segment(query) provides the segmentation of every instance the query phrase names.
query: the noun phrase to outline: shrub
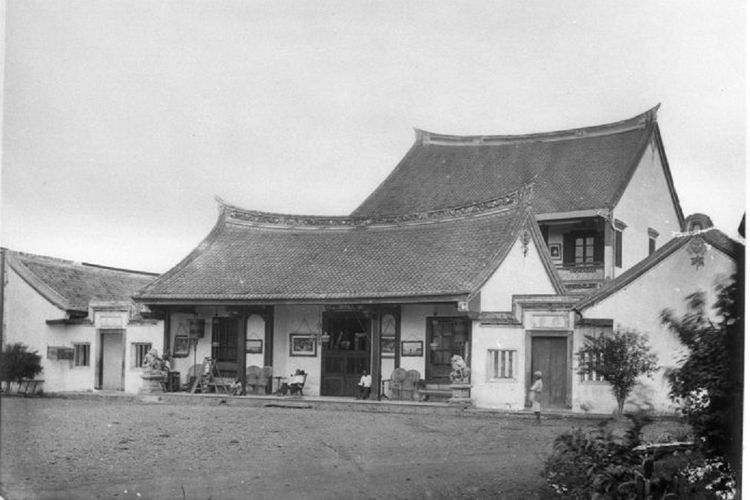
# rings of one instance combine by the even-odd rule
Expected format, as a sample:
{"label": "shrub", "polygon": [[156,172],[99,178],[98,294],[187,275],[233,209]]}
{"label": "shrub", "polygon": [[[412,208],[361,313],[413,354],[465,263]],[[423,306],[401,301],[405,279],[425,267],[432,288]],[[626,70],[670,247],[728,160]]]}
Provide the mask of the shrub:
{"label": "shrub", "polygon": [[717,299],[714,308],[718,316],[718,322],[712,321],[707,313],[706,295],[702,293],[695,293],[687,297],[687,311],[682,318],[677,318],[671,310],[663,310],[662,321],[688,349],[688,354],[683,358],[679,367],[668,372],[667,377],[671,386],[671,396],[682,404],[682,410],[701,442],[703,451],[708,457],[728,461],[738,473],[741,469],[742,383],[743,359],[742,338],[744,334],[744,324],[742,314],[742,301],[738,300],[739,288],[735,279],[728,283],[716,285]]}
{"label": "shrub", "polygon": [[19,382],[24,379],[32,379],[42,371],[41,360],[41,356],[37,354],[37,351],[29,352],[27,346],[21,343],[16,343],[12,345],[6,345],[4,349],[0,354],[0,380],[5,381],[8,385],[12,382]]}
{"label": "shrub", "polygon": [[653,460],[637,448],[641,443],[642,428],[651,421],[643,415],[626,415],[630,427],[623,433],[613,428],[607,420],[596,429],[588,431],[575,429],[556,438],[552,455],[546,460],[543,474],[547,483],[559,497],[579,500],[602,499],[677,499],[681,498],[702,499],[729,498],[720,494],[726,475],[722,475],[719,466],[705,460],[701,454],[692,451],[671,453]]}
{"label": "shrub", "polygon": [[578,352],[579,360],[579,374],[585,374],[596,373],[611,385],[611,389],[618,405],[618,414],[622,414],[625,401],[635,386],[640,375],[651,375],[657,368],[656,355],[651,352],[646,336],[630,330],[616,331],[611,335],[604,335],[596,337],[587,335],[585,344]]}

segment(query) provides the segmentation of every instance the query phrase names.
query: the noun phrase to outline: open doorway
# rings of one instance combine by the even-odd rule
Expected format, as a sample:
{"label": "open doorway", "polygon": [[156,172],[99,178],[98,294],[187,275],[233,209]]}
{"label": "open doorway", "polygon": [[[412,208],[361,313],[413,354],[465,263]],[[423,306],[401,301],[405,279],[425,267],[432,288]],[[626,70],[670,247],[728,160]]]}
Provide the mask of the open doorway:
{"label": "open doorway", "polygon": [[326,312],[323,317],[323,330],[330,335],[329,340],[322,345],[322,381],[321,394],[328,396],[355,397],[359,391],[357,385],[363,370],[370,371],[371,338],[371,321],[359,311],[348,311],[344,312]]}

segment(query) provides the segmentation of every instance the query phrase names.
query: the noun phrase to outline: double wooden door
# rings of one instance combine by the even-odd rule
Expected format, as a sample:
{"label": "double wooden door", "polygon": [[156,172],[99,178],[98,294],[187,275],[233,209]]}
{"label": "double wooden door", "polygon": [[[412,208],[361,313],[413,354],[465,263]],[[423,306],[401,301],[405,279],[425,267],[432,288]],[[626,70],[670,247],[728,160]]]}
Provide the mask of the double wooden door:
{"label": "double wooden door", "polygon": [[321,394],[327,396],[354,397],[358,392],[358,383],[364,371],[370,372],[371,341],[371,321],[359,312],[333,312],[325,315],[324,320],[324,327],[326,332],[330,332],[330,339],[322,345],[322,379]]}

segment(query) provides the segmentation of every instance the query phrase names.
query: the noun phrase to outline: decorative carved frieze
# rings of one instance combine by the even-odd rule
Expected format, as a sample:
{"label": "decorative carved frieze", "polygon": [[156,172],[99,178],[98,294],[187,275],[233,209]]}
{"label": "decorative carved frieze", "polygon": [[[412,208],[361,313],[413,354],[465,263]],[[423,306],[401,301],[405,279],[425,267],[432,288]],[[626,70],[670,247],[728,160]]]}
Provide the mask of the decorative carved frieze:
{"label": "decorative carved frieze", "polygon": [[513,208],[520,203],[529,203],[532,192],[532,185],[530,184],[500,197],[459,207],[454,207],[424,212],[375,217],[318,216],[270,213],[242,209],[227,204],[221,200],[217,199],[225,216],[234,220],[263,225],[268,225],[292,227],[360,227],[384,225],[396,225],[437,221],[443,219],[458,218],[490,212]]}

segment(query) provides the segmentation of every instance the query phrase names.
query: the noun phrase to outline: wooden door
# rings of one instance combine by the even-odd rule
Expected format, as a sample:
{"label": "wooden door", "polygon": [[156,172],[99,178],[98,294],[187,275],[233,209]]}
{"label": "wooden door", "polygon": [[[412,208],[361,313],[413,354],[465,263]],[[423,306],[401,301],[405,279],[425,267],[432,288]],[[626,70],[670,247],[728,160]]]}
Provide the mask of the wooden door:
{"label": "wooden door", "polygon": [[451,359],[454,354],[460,355],[469,365],[470,361],[469,356],[470,348],[467,340],[469,327],[467,318],[428,318],[427,328],[428,332],[427,361],[425,379],[428,383],[444,385],[450,384],[450,374],[452,370]]}
{"label": "wooden door", "polygon": [[326,332],[330,332],[330,340],[322,345],[322,378],[321,395],[330,396],[353,397],[358,394],[358,383],[364,371],[370,372],[371,339],[370,337],[371,321],[358,312],[333,312],[327,314],[324,318]]}
{"label": "wooden door", "polygon": [[114,330],[110,331],[102,331],[101,336],[101,353],[102,389],[107,390],[124,390],[124,357],[123,332],[119,330]]}
{"label": "wooden door", "polygon": [[568,381],[567,350],[567,337],[532,337],[532,366],[530,383],[533,379],[533,373],[541,370],[543,383],[542,402],[542,407],[553,408],[566,408],[567,400]]}
{"label": "wooden door", "polygon": [[212,322],[212,357],[221,376],[229,378],[235,378],[241,375],[238,369],[240,364],[238,344],[242,340],[244,344],[244,337],[238,340],[238,320],[234,318],[221,318],[215,318]]}

